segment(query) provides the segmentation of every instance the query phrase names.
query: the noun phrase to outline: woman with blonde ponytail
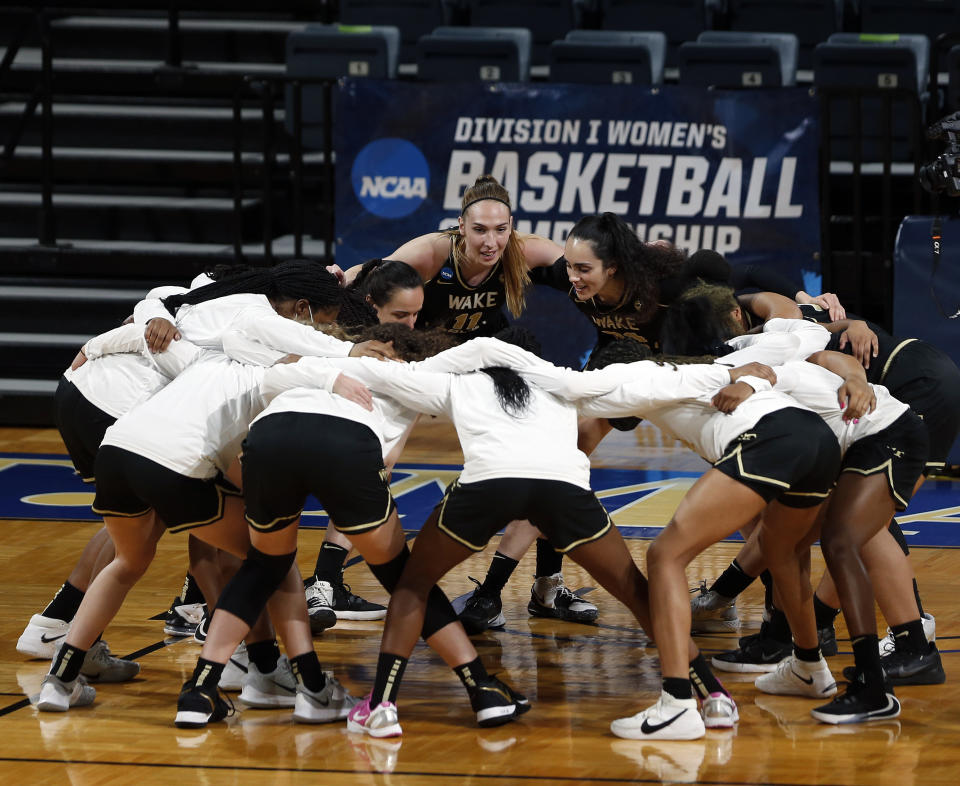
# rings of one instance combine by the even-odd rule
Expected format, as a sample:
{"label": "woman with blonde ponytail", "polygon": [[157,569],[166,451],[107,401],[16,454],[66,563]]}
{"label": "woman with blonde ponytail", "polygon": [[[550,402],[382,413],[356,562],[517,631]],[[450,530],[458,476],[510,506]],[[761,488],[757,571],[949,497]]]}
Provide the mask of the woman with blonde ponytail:
{"label": "woman with blonde ponytail", "polygon": [[[551,240],[532,234],[520,234],[515,230],[509,192],[491,175],[482,175],[464,194],[457,228],[419,236],[402,245],[389,258],[403,261],[417,270],[424,282],[425,302],[417,323],[418,327],[442,327],[449,332],[471,337],[492,335],[507,325],[500,308],[505,304],[513,316],[519,316],[524,308],[530,268],[550,266],[563,255],[563,249]],[[353,268],[345,274],[350,281],[360,268]]]}

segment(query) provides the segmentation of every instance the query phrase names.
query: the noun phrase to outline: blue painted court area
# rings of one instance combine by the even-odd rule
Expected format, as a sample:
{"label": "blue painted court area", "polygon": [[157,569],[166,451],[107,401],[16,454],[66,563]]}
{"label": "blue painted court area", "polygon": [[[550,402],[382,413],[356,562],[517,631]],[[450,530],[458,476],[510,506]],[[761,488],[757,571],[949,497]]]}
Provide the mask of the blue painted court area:
{"label": "blue painted court area", "polygon": [[[38,454],[0,454],[0,519],[95,521],[99,519],[90,510],[94,489],[80,480],[66,456]],[[653,538],[667,522],[664,510],[673,510],[699,475],[694,473],[607,469],[593,469],[592,486],[625,537]],[[927,482],[898,520],[911,547],[960,547],[960,481],[932,480]],[[461,471],[456,465],[404,464],[395,468],[390,483],[406,529],[416,531],[442,497],[445,488]],[[302,526],[318,528],[326,526],[327,517],[319,503],[311,498],[305,509]]]}

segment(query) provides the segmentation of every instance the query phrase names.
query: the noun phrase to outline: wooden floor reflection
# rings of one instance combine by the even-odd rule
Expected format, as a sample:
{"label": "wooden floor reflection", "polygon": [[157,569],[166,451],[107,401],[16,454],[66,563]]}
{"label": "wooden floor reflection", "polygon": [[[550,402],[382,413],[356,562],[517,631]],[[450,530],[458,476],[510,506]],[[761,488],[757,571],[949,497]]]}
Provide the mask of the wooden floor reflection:
{"label": "wooden floor reflection", "polygon": [[[241,710],[227,722],[196,731],[177,730],[172,724],[178,687],[191,671],[200,647],[191,641],[163,638],[161,623],[148,619],[168,606],[185,566],[185,538],[166,535],[150,570],[105,635],[115,654],[141,652],[142,675],[131,684],[99,686],[95,706],[62,714],[39,714],[24,697],[36,693],[48,664],[18,656],[13,646],[31,614],[41,610],[97,526],[91,524],[3,521],[0,534],[0,782],[70,784],[190,783],[371,784],[540,784],[700,782],[715,784],[956,784],[960,779],[960,693],[958,689],[960,609],[956,596],[960,552],[946,549],[918,549],[913,554],[928,609],[935,613],[947,684],[897,689],[904,710],[898,722],[833,728],[812,721],[809,700],[760,694],[747,677],[728,680],[740,707],[741,721],[734,731],[711,731],[700,741],[644,743],[616,739],[609,733],[609,720],[641,709],[655,698],[659,684],[657,655],[625,610],[598,588],[588,596],[602,608],[597,625],[586,626],[529,618],[526,609],[533,569],[533,555],[525,557],[504,594],[506,627],[475,639],[489,670],[503,672],[535,705],[522,720],[497,729],[477,729],[459,683],[435,656],[420,646],[408,667],[399,706],[405,735],[399,740],[375,741],[347,733],[342,725],[293,725],[288,711]],[[381,623],[339,622],[315,641],[322,662],[358,695],[371,687]],[[642,430],[636,435],[616,435],[596,456],[603,466],[653,466],[695,471],[704,465]],[[423,428],[403,460],[457,462],[446,426]],[[54,433],[0,429],[0,451],[63,452]],[[690,582],[716,577],[736,552],[735,544],[719,544],[696,561],[689,571]],[[473,588],[467,576],[483,577],[493,546],[445,579],[444,588],[453,597]],[[359,595],[385,602],[385,597],[364,564],[349,567],[345,578]],[[749,589],[739,605],[744,633],[759,627],[762,597],[758,588]],[[300,567],[310,570],[323,533],[302,532]],[[707,653],[736,646],[734,634],[698,638]],[[848,641],[841,641],[841,654],[829,661],[835,674],[853,661]],[[591,586],[591,579],[570,563],[564,569],[570,586]],[[629,544],[642,569],[648,542],[634,539]]]}

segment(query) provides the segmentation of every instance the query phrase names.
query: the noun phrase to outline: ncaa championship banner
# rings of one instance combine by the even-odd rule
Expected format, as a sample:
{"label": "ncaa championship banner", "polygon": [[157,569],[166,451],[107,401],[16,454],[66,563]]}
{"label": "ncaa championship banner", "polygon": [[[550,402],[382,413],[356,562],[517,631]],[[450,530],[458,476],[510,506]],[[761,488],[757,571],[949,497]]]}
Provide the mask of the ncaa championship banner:
{"label": "ncaa championship banner", "polygon": [[819,274],[818,157],[817,101],[806,89],[719,91],[677,87],[643,88],[554,84],[414,83],[366,79],[342,79],[335,91],[336,210],[337,262],[345,269],[373,257],[384,257],[414,236],[455,225],[463,192],[481,174],[492,173],[511,193],[517,230],[547,236],[562,245],[569,229],[583,215],[609,211],[623,218],[645,240],[666,239],[691,252],[711,247],[734,261],[771,265],[801,283],[804,273]]}

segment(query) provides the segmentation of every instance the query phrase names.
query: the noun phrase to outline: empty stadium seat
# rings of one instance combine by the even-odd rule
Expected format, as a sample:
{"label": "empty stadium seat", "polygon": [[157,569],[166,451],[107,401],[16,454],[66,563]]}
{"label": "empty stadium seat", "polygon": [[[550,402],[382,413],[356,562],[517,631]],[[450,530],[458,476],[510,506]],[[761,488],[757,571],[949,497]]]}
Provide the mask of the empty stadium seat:
{"label": "empty stadium seat", "polygon": [[[960,31],[960,3],[956,0],[859,0],[860,18],[860,31],[867,33],[882,33],[921,34],[926,36],[932,44],[941,33]],[[941,53],[945,56],[940,61],[939,68],[945,67],[946,53]]]}
{"label": "empty stadium seat", "polygon": [[[286,49],[286,71],[288,76],[298,77],[335,79],[344,76],[383,78],[395,78],[397,69],[400,43],[400,32],[396,27],[383,26],[310,25],[288,35]],[[322,85],[308,85],[303,86],[301,108],[302,140],[305,147],[318,149],[324,146],[324,106]],[[285,110],[286,126],[289,133],[294,134],[293,88],[288,85],[285,96]]]}
{"label": "empty stadium seat", "polygon": [[819,43],[824,42],[832,34],[843,30],[844,0],[726,0],[729,30],[746,32],[787,31],[797,36],[799,43],[798,68],[811,69],[813,48]]}
{"label": "empty stadium seat", "polygon": [[679,81],[681,85],[726,88],[794,86],[796,77],[798,42],[796,35],[782,33],[707,31],[699,35],[697,41],[682,44],[679,49]]}
{"label": "empty stadium seat", "polygon": [[526,28],[530,30],[533,36],[531,58],[533,64],[542,65],[548,63],[550,42],[561,39],[568,31],[580,27],[586,0],[462,0],[467,10],[471,26],[500,26]]}
{"label": "empty stadium seat", "polygon": [[666,66],[676,66],[678,48],[683,42],[695,40],[700,32],[714,27],[714,18],[722,6],[722,0],[596,0],[600,16],[600,27],[606,30],[653,30],[665,32],[668,44]]}
{"label": "empty stadium seat", "polygon": [[416,61],[416,44],[421,36],[429,33],[437,27],[452,23],[458,2],[440,0],[339,0],[339,23],[346,25],[369,25],[398,27],[401,35],[400,60],[405,63]]}
{"label": "empty stadium seat", "polygon": [[[926,99],[929,41],[923,35],[888,35],[837,33],[816,47],[814,53],[814,84],[819,88],[898,88],[914,92],[919,102]],[[857,102],[851,98],[838,98],[830,102],[830,136],[836,143],[833,157],[847,158],[853,156],[852,135],[857,114],[863,134],[862,156],[870,161],[882,158],[882,138],[887,122],[892,127],[894,160],[909,160],[913,155],[917,144],[911,144],[916,124],[922,121],[910,107],[915,103],[903,97],[894,98],[892,113],[887,117],[880,97],[863,97],[858,110]]]}
{"label": "empty stadium seat", "polygon": [[605,84],[657,85],[662,83],[666,49],[666,36],[659,32],[578,30],[569,31],[563,40],[552,42],[550,49],[550,80],[554,82]]}
{"label": "empty stadium seat", "polygon": [[530,66],[531,32],[524,28],[486,27],[448,27],[439,27],[430,34],[421,37],[417,45],[418,79],[429,81],[497,81],[528,82]]}

